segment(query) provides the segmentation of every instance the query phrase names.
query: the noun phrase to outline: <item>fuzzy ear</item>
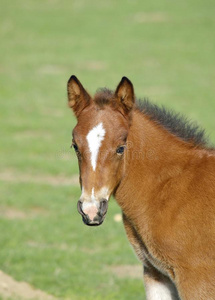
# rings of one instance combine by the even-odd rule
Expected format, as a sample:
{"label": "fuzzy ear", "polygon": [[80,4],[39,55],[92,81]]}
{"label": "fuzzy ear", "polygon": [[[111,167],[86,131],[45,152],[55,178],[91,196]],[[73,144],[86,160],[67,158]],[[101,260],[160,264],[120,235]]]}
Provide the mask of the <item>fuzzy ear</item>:
{"label": "fuzzy ear", "polygon": [[69,106],[74,112],[76,116],[77,117],[84,108],[90,104],[90,100],[91,98],[82,85],[76,76],[72,75],[69,80],[67,85],[68,97],[68,102]]}
{"label": "fuzzy ear", "polygon": [[130,112],[134,105],[135,101],[134,89],[132,84],[130,80],[128,78],[124,77],[123,77],[116,90],[115,93],[116,98],[120,107],[124,108],[123,109],[126,113]]}

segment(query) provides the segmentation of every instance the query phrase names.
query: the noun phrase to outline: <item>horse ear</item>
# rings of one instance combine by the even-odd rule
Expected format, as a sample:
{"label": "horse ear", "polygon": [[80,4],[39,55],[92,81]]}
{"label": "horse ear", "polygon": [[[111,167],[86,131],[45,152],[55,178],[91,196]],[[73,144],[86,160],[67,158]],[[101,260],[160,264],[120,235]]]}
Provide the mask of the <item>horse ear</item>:
{"label": "horse ear", "polygon": [[134,90],[133,86],[131,82],[128,78],[124,77],[123,77],[120,82],[115,92],[115,95],[119,105],[123,108],[126,113],[130,112],[133,107],[135,100]]}
{"label": "horse ear", "polygon": [[77,117],[84,108],[90,104],[90,100],[91,98],[82,85],[76,76],[72,75],[69,80],[67,85],[68,97],[68,102],[70,109],[71,107],[76,116]]}

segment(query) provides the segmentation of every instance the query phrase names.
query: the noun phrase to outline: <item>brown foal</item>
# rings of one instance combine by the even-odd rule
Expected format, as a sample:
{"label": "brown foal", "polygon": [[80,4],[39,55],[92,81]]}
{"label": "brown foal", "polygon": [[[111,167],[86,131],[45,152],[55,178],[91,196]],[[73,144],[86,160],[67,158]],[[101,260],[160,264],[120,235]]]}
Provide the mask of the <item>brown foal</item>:
{"label": "brown foal", "polygon": [[103,221],[107,211],[109,198],[113,195],[121,208],[123,216],[123,221],[128,238],[144,267],[144,281],[147,300],[210,300],[215,299],[215,151],[207,146],[203,131],[191,124],[184,118],[156,106],[147,101],[138,104],[135,99],[133,85],[127,78],[123,77],[115,92],[105,89],[100,89],[92,99],[76,77],[72,76],[68,82],[68,95],[69,105],[72,109],[77,119],[77,124],[73,131],[73,146],[77,154],[80,172],[80,182],[82,193],[78,203],[78,210],[82,216],[84,223],[91,226],[100,225]]}

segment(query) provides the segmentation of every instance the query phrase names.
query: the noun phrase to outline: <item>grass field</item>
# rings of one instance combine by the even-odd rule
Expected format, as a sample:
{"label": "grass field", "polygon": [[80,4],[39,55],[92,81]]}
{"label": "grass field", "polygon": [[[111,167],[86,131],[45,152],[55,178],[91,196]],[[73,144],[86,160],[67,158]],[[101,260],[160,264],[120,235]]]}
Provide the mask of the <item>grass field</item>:
{"label": "grass field", "polygon": [[[120,211],[115,202],[111,201],[107,217],[104,224],[97,228],[89,228],[83,225],[76,209],[76,205],[80,192],[77,182],[78,169],[75,154],[70,150],[71,133],[75,120],[66,103],[66,83],[71,74],[75,74],[92,94],[100,86],[115,87],[124,75],[131,79],[136,89],[136,95],[149,97],[153,101],[167,106],[184,113],[205,127],[213,142],[215,139],[215,38],[214,0],[183,0],[179,1],[161,0],[150,1],[130,0],[107,1],[91,0],[37,0],[9,1],[1,0],[0,19],[0,35],[1,39],[0,56],[0,185],[0,269],[19,281],[25,281],[35,287],[53,295],[58,299],[77,300],[133,299],[137,300],[144,299],[144,292],[141,277],[133,274],[138,262],[126,239],[122,223],[114,221],[114,217]],[[125,266],[132,272],[121,272]]]}

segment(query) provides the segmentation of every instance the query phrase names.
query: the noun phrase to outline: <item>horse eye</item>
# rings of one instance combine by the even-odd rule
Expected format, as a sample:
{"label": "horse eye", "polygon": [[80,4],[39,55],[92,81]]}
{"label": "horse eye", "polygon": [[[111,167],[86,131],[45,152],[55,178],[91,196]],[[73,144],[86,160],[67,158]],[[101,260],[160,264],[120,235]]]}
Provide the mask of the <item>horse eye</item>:
{"label": "horse eye", "polygon": [[117,154],[122,155],[124,152],[125,146],[121,146],[117,148],[116,151]]}
{"label": "horse eye", "polygon": [[75,152],[79,152],[78,146],[74,143],[72,145],[75,151]]}

